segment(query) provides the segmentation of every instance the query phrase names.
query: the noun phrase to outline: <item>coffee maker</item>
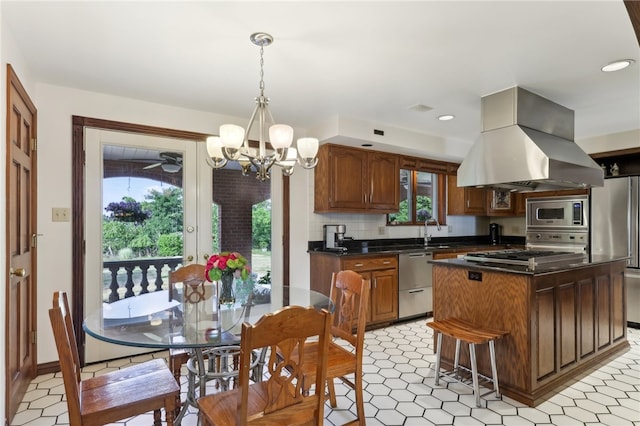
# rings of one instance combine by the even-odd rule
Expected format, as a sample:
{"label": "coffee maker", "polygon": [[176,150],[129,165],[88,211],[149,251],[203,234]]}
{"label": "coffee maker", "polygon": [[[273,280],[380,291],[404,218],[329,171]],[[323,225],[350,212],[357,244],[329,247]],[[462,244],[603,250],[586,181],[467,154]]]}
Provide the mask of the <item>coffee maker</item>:
{"label": "coffee maker", "polygon": [[500,225],[496,223],[490,223],[489,233],[490,235],[490,240],[492,245],[496,245],[501,243],[501,236],[502,234],[501,229],[501,225]]}
{"label": "coffee maker", "polygon": [[345,236],[346,229],[346,225],[323,225],[324,237],[324,248],[327,249],[342,250]]}

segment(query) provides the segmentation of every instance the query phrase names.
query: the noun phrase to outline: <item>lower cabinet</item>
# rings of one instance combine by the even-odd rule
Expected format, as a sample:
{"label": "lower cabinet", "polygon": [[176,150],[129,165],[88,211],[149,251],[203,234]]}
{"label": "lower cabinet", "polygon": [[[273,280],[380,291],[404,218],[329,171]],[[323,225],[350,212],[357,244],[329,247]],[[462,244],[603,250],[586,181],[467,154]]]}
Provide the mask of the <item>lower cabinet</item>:
{"label": "lower cabinet", "polygon": [[367,323],[372,324],[391,322],[398,318],[398,262],[397,255],[378,256],[374,255],[356,256],[338,256],[321,253],[311,253],[311,260],[310,265],[311,277],[310,281],[311,289],[329,295],[332,272],[348,269],[360,273],[364,278],[371,280],[371,291]]}

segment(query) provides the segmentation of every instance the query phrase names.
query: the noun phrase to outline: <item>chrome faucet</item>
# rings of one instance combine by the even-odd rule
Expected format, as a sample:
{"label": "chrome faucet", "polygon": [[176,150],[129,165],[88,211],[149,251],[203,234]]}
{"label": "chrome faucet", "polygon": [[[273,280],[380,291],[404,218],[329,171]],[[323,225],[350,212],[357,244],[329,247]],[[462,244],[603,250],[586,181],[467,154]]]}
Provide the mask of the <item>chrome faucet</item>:
{"label": "chrome faucet", "polygon": [[[424,246],[427,247],[431,239],[431,235],[428,232],[428,218],[424,223]],[[441,230],[441,226],[438,220],[434,217],[430,218],[435,221],[437,229],[439,232]]]}

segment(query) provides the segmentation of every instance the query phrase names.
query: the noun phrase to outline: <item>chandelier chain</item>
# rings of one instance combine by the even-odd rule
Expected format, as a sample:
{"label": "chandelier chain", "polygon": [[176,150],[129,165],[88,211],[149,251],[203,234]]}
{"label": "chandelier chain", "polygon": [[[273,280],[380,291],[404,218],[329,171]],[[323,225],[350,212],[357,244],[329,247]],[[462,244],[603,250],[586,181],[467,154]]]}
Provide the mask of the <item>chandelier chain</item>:
{"label": "chandelier chain", "polygon": [[263,56],[264,48],[262,44],[260,47],[260,81],[259,85],[260,91],[260,96],[263,97],[264,95],[264,86],[265,88],[264,81],[264,69],[263,71],[264,61]]}

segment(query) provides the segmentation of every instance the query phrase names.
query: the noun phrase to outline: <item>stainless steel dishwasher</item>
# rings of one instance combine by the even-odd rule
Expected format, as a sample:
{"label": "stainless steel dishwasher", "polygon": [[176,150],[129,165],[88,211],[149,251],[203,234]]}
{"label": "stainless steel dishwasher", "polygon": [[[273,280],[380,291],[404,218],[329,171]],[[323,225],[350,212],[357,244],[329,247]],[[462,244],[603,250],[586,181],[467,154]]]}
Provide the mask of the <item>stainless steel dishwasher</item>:
{"label": "stainless steel dishwasher", "polygon": [[432,253],[423,251],[414,253],[399,253],[399,318],[402,319],[422,315],[433,311],[432,300],[432,266],[428,261],[432,259]]}

